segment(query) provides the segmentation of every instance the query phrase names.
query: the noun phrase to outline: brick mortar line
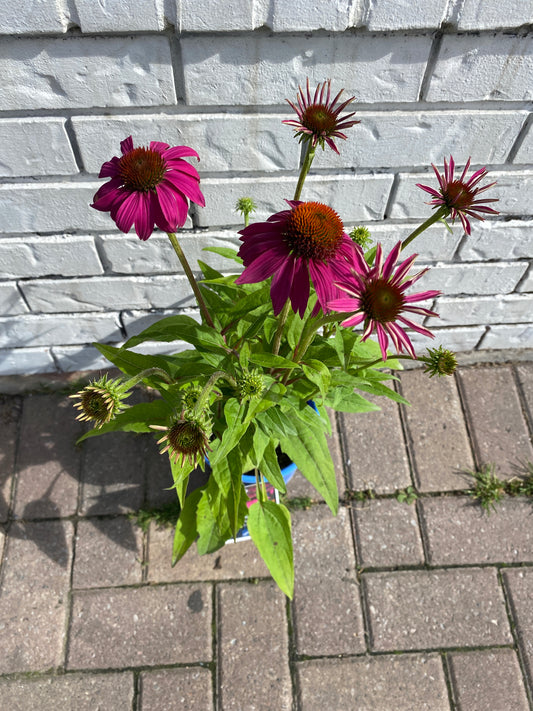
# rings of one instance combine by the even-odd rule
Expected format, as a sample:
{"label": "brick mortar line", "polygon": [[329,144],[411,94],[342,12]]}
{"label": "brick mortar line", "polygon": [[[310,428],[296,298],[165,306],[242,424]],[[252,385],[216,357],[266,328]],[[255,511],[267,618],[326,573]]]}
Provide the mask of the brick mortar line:
{"label": "brick mortar line", "polygon": [[456,384],[459,402],[464,422],[469,445],[476,472],[480,468],[483,463],[480,460],[481,455],[479,451],[475,437],[471,420],[471,415],[462,381],[458,373],[456,371],[453,375]]}
{"label": "brick mortar line", "polygon": [[166,664],[156,664],[152,666],[145,665],[135,666],[96,668],[79,668],[62,670],[51,668],[41,671],[23,671],[4,673],[0,673],[0,681],[39,680],[46,680],[52,678],[58,678],[81,675],[89,677],[90,676],[122,673],[138,673],[185,669],[209,669],[211,663],[202,661],[197,662]]}
{"label": "brick mortar line", "polygon": [[529,408],[528,404],[522,383],[518,374],[516,364],[512,364],[511,371],[517,392],[522,414],[531,443],[533,446],[533,412],[529,414]]}
{"label": "brick mortar line", "polygon": [[488,651],[496,649],[507,649],[516,651],[514,646],[510,644],[502,645],[490,645],[483,646],[477,645],[473,646],[455,647],[447,647],[411,649],[407,650],[403,649],[385,650],[374,651],[359,653],[352,653],[325,655],[299,655],[297,659],[297,663],[320,660],[337,660],[364,659],[368,657],[382,657],[393,656],[400,652],[404,656],[426,654],[457,653],[460,652],[473,653],[477,651]]}
{"label": "brick mortar line", "polygon": [[211,652],[212,658],[212,662],[210,667],[211,677],[213,710],[216,711],[219,707],[218,702],[220,697],[219,688],[220,666],[218,656],[218,645],[219,617],[218,603],[219,599],[218,584],[213,584],[211,596],[212,606],[212,618],[211,622],[212,628]]}
{"label": "brick mortar line", "polygon": [[142,700],[141,694],[142,686],[140,676],[141,672],[135,671],[133,673],[133,689],[131,711],[137,711],[137,708],[141,709],[140,708],[139,704]]}
{"label": "brick mortar line", "polygon": [[296,631],[294,621],[294,601],[286,598],[286,617],[288,636],[288,661],[291,684],[292,700],[292,711],[299,711],[301,704],[301,691],[298,679],[297,666],[296,668],[297,656]]}
{"label": "brick mortar line", "polygon": [[455,698],[455,687],[452,670],[451,670],[448,658],[448,652],[441,652],[439,656],[441,661],[444,678],[448,696],[448,700],[451,711],[457,711],[457,706]]}
{"label": "brick mortar line", "polygon": [[506,613],[514,643],[513,647],[516,652],[530,710],[533,711],[533,680],[530,681],[527,669],[524,650],[519,637],[517,629],[517,613],[514,606],[511,590],[506,587],[501,568],[498,571],[498,580],[505,603]]}

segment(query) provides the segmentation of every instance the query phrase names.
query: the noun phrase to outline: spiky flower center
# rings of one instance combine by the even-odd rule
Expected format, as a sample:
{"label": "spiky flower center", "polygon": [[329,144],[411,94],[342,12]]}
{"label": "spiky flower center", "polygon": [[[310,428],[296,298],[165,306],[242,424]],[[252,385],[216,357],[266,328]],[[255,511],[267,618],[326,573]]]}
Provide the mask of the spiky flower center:
{"label": "spiky flower center", "polygon": [[256,399],[260,398],[265,387],[263,375],[259,372],[245,372],[238,383],[241,399]]}
{"label": "spiky flower center", "polygon": [[306,202],[299,205],[292,210],[285,228],[285,239],[291,251],[298,257],[326,261],[334,257],[342,240],[343,232],[343,224],[336,212],[328,206],[317,202]]}
{"label": "spiky flower center", "polygon": [[130,190],[145,192],[149,190],[153,190],[162,180],[165,174],[166,169],[166,165],[165,161],[160,153],[143,147],[139,147],[127,153],[120,158],[118,167],[118,171],[125,187]]}
{"label": "spiky flower center", "polygon": [[398,287],[391,284],[385,279],[381,278],[377,278],[366,283],[366,288],[361,297],[362,308],[367,317],[380,323],[386,323],[395,321],[405,305],[405,300],[401,290]]}
{"label": "spiky flower center", "polygon": [[169,427],[167,435],[167,439],[170,447],[176,454],[181,454],[185,457],[190,457],[195,455],[204,453],[206,448],[206,435],[200,424],[196,422],[187,420],[179,420]]}
{"label": "spiky flower center", "polygon": [[461,180],[455,180],[448,184],[443,191],[444,200],[448,208],[458,210],[463,210],[471,207],[475,196],[473,191],[471,191]]}
{"label": "spiky flower center", "polygon": [[301,124],[317,135],[321,135],[330,136],[337,128],[338,119],[334,112],[327,106],[323,104],[313,104],[304,109],[301,119]]}
{"label": "spiky flower center", "polygon": [[90,419],[97,420],[104,420],[108,415],[113,403],[109,404],[103,393],[93,390],[84,390],[81,395],[80,403],[84,412]]}

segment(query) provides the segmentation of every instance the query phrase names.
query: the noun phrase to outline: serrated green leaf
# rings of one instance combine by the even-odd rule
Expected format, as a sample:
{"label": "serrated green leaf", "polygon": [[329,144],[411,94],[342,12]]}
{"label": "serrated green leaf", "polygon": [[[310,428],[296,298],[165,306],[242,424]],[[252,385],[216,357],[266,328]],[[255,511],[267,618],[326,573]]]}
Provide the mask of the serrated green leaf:
{"label": "serrated green leaf", "polygon": [[100,429],[92,429],[82,435],[76,442],[79,443],[86,439],[107,433],[117,431],[143,433],[154,433],[149,424],[160,425],[165,425],[169,416],[171,413],[171,409],[167,402],[158,399],[148,403],[142,403],[129,407],[120,413],[110,422],[105,424]]}
{"label": "serrated green leaf", "polygon": [[294,590],[294,572],[290,514],[286,507],[271,501],[255,502],[250,508],[248,515],[248,529],[255,544],[276,583],[287,596],[292,599]]}
{"label": "serrated green leaf", "polygon": [[293,426],[290,417],[278,408],[272,407],[257,415],[257,422],[265,431],[270,436],[282,437],[296,434],[296,430]]}
{"label": "serrated green leaf", "polygon": [[[110,346],[106,344],[94,343],[93,345],[112,363],[118,367],[122,372],[133,377],[144,370],[156,367],[162,369],[172,376],[176,375],[170,357],[146,355],[127,350]],[[160,381],[161,375],[151,379]]]}
{"label": "serrated green leaf", "polygon": [[241,265],[243,263],[241,258],[237,256],[237,250],[227,247],[204,247],[202,251],[205,251],[214,253],[233,260]]}
{"label": "serrated green leaf", "polygon": [[202,349],[227,352],[227,348],[221,335],[216,329],[197,323],[193,318],[183,315],[178,315],[165,318],[147,328],[140,334],[129,339],[122,348],[131,348],[145,341],[159,341],[168,342],[176,340],[182,340]]}
{"label": "serrated green leaf", "polygon": [[330,385],[331,375],[328,367],[318,360],[311,359],[307,359],[306,362],[301,364],[304,373],[308,379],[318,387],[321,395],[325,398]]}
{"label": "serrated green leaf", "polygon": [[183,556],[197,537],[197,513],[198,505],[203,493],[201,489],[197,489],[190,494],[186,499],[177,522],[173,543],[172,560],[173,567]]}
{"label": "serrated green leaf", "polygon": [[250,353],[249,360],[254,364],[269,368],[293,369],[300,366],[297,363],[281,356],[270,353],[262,352],[264,353]]}
{"label": "serrated green leaf", "polygon": [[325,399],[325,405],[337,411],[353,413],[359,413],[377,411],[382,408],[372,403],[350,389],[342,387],[338,387]]}
{"label": "serrated green leaf", "polygon": [[269,440],[267,445],[264,449],[262,459],[259,464],[259,469],[263,475],[268,481],[271,484],[282,493],[286,493],[286,486],[279,464],[276,451],[276,447],[272,440]]}

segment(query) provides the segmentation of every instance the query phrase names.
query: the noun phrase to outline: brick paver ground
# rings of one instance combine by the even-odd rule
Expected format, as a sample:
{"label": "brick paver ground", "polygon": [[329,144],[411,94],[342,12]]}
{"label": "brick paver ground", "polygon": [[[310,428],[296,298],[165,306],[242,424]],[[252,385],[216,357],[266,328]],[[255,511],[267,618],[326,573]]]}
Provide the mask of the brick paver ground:
{"label": "brick paver ground", "polygon": [[200,559],[192,549],[174,569],[170,564],[173,530],[150,523],[144,531],[127,514],[173,501],[168,465],[149,436],[128,434],[110,435],[73,446],[81,429],[66,394],[56,391],[0,396],[0,709],[8,711],[187,711],[533,711],[533,500],[525,496],[507,496],[488,514],[471,495],[474,480],[467,473],[491,463],[503,481],[518,476],[533,459],[533,363],[466,366],[452,379],[430,379],[419,370],[402,372],[397,388],[413,407],[386,402],[383,412],[338,415],[330,442],[339,486],[340,506],[336,519],[298,473],[289,486],[289,497],[300,502],[293,514],[296,586],[292,603],[278,591],[252,543],[237,543]]}

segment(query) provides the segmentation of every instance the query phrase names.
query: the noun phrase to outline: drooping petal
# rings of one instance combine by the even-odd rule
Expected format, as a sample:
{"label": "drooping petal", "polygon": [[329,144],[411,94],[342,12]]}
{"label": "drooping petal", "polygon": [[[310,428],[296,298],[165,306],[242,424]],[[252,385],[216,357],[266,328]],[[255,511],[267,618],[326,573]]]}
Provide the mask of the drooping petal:
{"label": "drooping petal", "polygon": [[291,256],[281,264],[279,269],[273,276],[270,293],[273,307],[275,317],[280,313],[290,295],[293,278],[296,265],[295,259]]}
{"label": "drooping petal", "polygon": [[199,188],[198,181],[185,174],[179,174],[177,175],[171,171],[170,171],[165,174],[162,185],[166,182],[170,183],[191,200],[202,207],[205,206],[205,200],[203,195]]}
{"label": "drooping petal", "polygon": [[140,194],[139,192],[132,192],[124,199],[116,211],[116,215],[114,218],[120,230],[126,233],[128,233],[137,217]]}
{"label": "drooping petal", "polygon": [[153,231],[154,225],[154,220],[151,213],[151,198],[149,193],[139,193],[139,198],[135,220],[135,231],[139,238],[144,241],[150,237]]}
{"label": "drooping petal", "polygon": [[100,170],[98,178],[103,178],[108,177],[115,178],[118,174],[118,167],[120,160],[118,157],[113,157],[110,161],[104,162]]}

